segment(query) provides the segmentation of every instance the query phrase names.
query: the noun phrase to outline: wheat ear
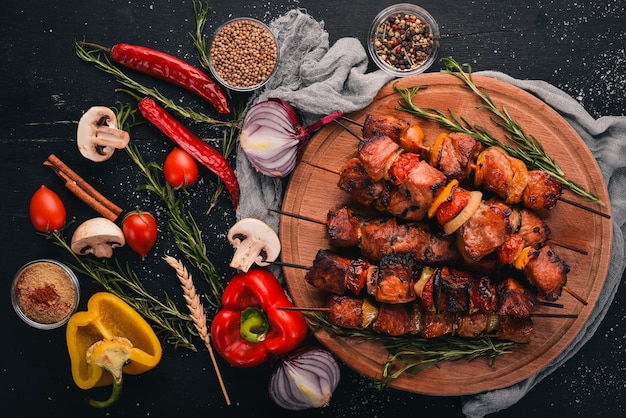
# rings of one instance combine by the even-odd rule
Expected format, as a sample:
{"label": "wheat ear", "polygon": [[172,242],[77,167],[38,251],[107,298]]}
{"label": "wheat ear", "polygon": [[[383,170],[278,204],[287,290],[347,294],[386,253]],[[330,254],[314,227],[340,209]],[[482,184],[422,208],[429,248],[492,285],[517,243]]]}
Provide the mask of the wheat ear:
{"label": "wheat ear", "polygon": [[182,285],[184,297],[195,327],[208,350],[221,388],[228,406],[231,402],[225,387],[212,347],[207,325],[206,316],[198,294],[197,293],[191,276],[183,264],[178,260],[170,256],[165,256],[164,259],[176,272],[178,278]]}

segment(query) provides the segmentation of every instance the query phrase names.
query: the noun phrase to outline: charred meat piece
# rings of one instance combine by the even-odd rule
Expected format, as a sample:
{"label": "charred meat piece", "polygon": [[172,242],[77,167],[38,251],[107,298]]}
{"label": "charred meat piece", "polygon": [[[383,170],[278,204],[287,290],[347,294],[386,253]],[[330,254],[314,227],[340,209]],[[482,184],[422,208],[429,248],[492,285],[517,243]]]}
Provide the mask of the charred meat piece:
{"label": "charred meat piece", "polygon": [[431,206],[440,189],[444,187],[447,181],[445,175],[440,171],[432,167],[425,161],[421,160],[407,175],[403,184],[399,187],[407,192],[409,198],[418,209],[424,217]]}
{"label": "charred meat piece", "polygon": [[455,245],[453,238],[433,231],[427,224],[415,223],[398,224],[395,218],[382,218],[364,223],[361,228],[361,238],[359,247],[366,258],[375,261],[381,260],[384,255],[389,253],[412,254],[419,263],[430,265],[450,264],[459,261],[460,257]]}
{"label": "charred meat piece", "polygon": [[389,168],[387,177],[390,182],[395,185],[399,185],[403,183],[408,175],[420,162],[420,158],[418,154],[405,152],[399,155],[390,166]]}
{"label": "charred meat piece", "polygon": [[392,253],[384,255],[379,264],[378,274],[373,284],[375,289],[374,296],[377,301],[383,303],[405,303],[413,301],[417,298],[414,289],[415,276],[417,269],[417,264],[412,254],[404,254]]}
{"label": "charred meat piece", "polygon": [[481,152],[477,158],[474,173],[474,181],[476,186],[481,186],[485,189],[494,193],[508,204],[519,203],[523,192],[528,182],[528,171],[525,164],[520,160],[512,157],[500,147],[492,146]]}
{"label": "charred meat piece", "polygon": [[417,334],[421,329],[421,314],[416,304],[388,304],[382,303],[379,307],[378,315],[372,324],[372,331],[393,336],[399,336],[409,334]]}
{"label": "charred meat piece", "polygon": [[343,207],[337,210],[330,210],[327,215],[326,224],[327,233],[333,245],[340,247],[346,247],[359,246],[361,239],[361,227],[366,222],[365,218],[359,216],[347,207]]}
{"label": "charred meat piece", "polygon": [[469,311],[470,307],[469,291],[473,278],[469,273],[445,267],[441,267],[441,291],[443,294],[445,299],[446,309],[449,312],[465,312]]}
{"label": "charred meat piece", "polygon": [[368,206],[373,204],[381,195],[385,190],[385,184],[381,181],[375,181],[370,178],[365,168],[359,159],[355,157],[347,161],[341,169],[339,177],[338,185],[340,189],[349,193],[358,201],[363,204]]}
{"label": "charred meat piece", "polygon": [[363,329],[363,320],[364,316],[363,305],[363,299],[346,296],[335,296],[330,296],[329,305],[329,316],[328,318],[331,323],[338,326],[354,329]]}
{"label": "charred meat piece", "polygon": [[548,301],[553,301],[558,299],[567,281],[567,275],[571,269],[566,262],[561,259],[550,246],[546,245],[539,250],[535,257],[532,257],[524,267],[524,272],[530,283],[538,289],[539,293],[545,297]]}
{"label": "charred meat piece", "polygon": [[487,334],[490,323],[490,319],[491,315],[479,312],[477,313],[462,315],[458,315],[456,319],[456,327],[455,334],[461,337],[469,338],[473,338],[473,339],[481,337]]}
{"label": "charred meat piece", "polygon": [[543,219],[542,219],[533,212],[525,208],[519,209],[519,214],[521,219],[519,231],[517,233],[523,236],[525,245],[535,247],[540,246],[546,242],[550,235],[550,229]]}
{"label": "charred meat piece", "polygon": [[370,177],[374,181],[378,181],[386,177],[388,169],[394,159],[398,156],[401,151],[399,145],[390,138],[384,135],[376,135],[362,139],[359,143],[358,148],[358,157],[365,168]]}
{"label": "charred meat piece", "polygon": [[423,315],[423,325],[422,336],[426,338],[434,338],[453,333],[455,325],[455,318],[454,314],[447,312],[442,312],[426,311]]}
{"label": "charred meat piece", "polygon": [[366,138],[378,134],[389,136],[405,150],[409,152],[418,152],[422,149],[423,133],[421,129],[417,126],[412,126],[407,122],[391,115],[375,114],[368,114],[365,119],[362,130],[363,137]]}
{"label": "charred meat piece", "polygon": [[437,156],[437,163],[436,167],[443,172],[448,179],[456,179],[460,181],[467,179],[471,175],[473,162],[482,149],[482,145],[474,138],[464,134],[458,133],[449,133],[444,138]]}
{"label": "charred meat piece", "polygon": [[498,307],[496,313],[500,315],[519,317],[529,317],[536,303],[536,296],[534,292],[524,286],[518,281],[510,277],[505,279],[497,285],[497,291]]}
{"label": "charred meat piece", "polygon": [[480,260],[487,255],[495,251],[510,238],[510,228],[508,216],[510,212],[495,204],[491,204],[482,201],[477,211],[464,223],[456,234],[458,247],[464,259],[469,263],[475,262]]}
{"label": "charred meat piece", "polygon": [[305,275],[305,279],[310,285],[337,295],[343,295],[347,290],[356,295],[360,294],[364,288],[368,280],[369,275],[374,273],[377,267],[372,265],[366,260],[358,258],[356,259],[351,259],[337,255],[327,250],[319,250],[311,267]]}
{"label": "charred meat piece", "polygon": [[534,210],[548,210],[553,209],[562,193],[562,184],[554,179],[548,174],[541,170],[533,170],[528,172],[528,183],[522,195],[522,202],[525,207]]}

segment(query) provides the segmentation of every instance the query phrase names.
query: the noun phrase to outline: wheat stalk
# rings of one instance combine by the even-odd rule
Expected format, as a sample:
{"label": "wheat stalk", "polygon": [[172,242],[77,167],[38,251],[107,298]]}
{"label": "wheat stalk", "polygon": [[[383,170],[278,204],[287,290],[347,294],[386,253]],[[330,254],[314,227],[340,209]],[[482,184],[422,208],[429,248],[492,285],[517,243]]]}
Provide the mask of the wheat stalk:
{"label": "wheat stalk", "polygon": [[178,278],[181,283],[185,300],[195,327],[208,350],[221,388],[227,405],[231,404],[230,399],[227,392],[211,345],[210,336],[208,330],[205,312],[195,288],[192,278],[188,271],[180,261],[170,256],[165,256],[164,259],[176,272]]}

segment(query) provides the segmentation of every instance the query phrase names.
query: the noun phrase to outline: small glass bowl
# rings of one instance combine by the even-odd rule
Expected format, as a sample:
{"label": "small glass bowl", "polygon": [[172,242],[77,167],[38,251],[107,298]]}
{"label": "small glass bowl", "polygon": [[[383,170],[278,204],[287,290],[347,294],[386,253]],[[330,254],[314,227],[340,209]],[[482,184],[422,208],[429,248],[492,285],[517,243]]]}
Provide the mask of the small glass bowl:
{"label": "small glass bowl", "polygon": [[[427,11],[420,7],[412,4],[404,3],[390,6],[379,13],[374,20],[370,28],[368,40],[368,48],[370,55],[377,66],[384,71],[397,77],[405,77],[421,73],[427,70],[435,60],[438,52],[440,40],[440,34],[438,26],[435,20]],[[403,16],[407,15],[416,16],[420,23],[417,24],[420,31],[409,35],[400,32],[405,28],[406,21],[400,23],[393,27],[390,19],[397,15]],[[402,41],[413,43],[414,50],[407,49],[408,44],[403,45]],[[395,31],[398,37],[390,34],[391,30]],[[402,61],[395,60],[399,56],[404,63],[398,64]],[[409,26],[413,23],[409,21]]]}
{"label": "small glass bowl", "polygon": [[218,82],[229,89],[242,92],[253,91],[263,86],[275,71],[278,64],[279,54],[277,41],[267,25],[253,18],[243,17],[228,21],[217,29],[208,48],[208,59],[211,72]]}
{"label": "small glass bowl", "polygon": [[72,314],[77,310],[80,298],[80,287],[78,279],[71,269],[62,263],[51,259],[38,259],[30,262],[21,267],[15,275],[11,288],[11,301],[18,316],[27,324],[38,329],[47,330],[58,328],[66,324]]}

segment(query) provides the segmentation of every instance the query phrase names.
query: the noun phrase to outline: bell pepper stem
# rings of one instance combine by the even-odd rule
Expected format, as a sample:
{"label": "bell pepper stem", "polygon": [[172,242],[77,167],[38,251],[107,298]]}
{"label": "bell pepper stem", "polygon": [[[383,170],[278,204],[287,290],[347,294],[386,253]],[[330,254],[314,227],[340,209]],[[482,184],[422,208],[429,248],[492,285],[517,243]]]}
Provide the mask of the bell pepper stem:
{"label": "bell pepper stem", "polygon": [[240,335],[246,340],[255,343],[264,341],[269,329],[269,323],[266,315],[261,309],[254,307],[249,307],[242,311],[240,322]]}
{"label": "bell pepper stem", "polygon": [[119,381],[115,378],[112,387],[112,391],[110,397],[106,400],[99,401],[94,399],[88,398],[88,404],[96,408],[106,408],[114,404],[120,397],[122,391],[123,383],[121,377]]}

